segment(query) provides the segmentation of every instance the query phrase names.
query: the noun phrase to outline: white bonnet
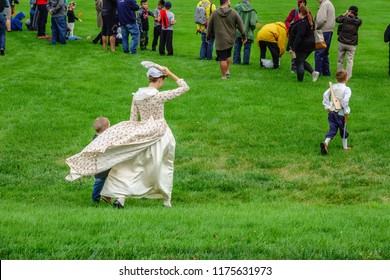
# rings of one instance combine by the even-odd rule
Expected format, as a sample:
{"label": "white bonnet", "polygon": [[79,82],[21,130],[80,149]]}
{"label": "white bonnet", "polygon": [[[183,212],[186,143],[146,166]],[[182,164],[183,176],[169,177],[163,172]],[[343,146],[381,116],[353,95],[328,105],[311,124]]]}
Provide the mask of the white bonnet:
{"label": "white bonnet", "polygon": [[150,67],[147,72],[146,75],[149,77],[160,78],[158,77],[166,76],[166,74],[165,74],[156,68],[154,67]]}

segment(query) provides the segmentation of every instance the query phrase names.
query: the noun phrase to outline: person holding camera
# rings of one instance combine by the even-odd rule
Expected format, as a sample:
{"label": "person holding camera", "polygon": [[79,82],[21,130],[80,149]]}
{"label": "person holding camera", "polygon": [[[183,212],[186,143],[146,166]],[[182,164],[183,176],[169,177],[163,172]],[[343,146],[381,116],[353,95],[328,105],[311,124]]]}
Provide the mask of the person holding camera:
{"label": "person holding camera", "polygon": [[344,69],[344,61],[346,56],[346,70],[348,74],[347,79],[350,79],[352,76],[352,71],[354,55],[358,44],[358,30],[362,23],[362,20],[358,18],[358,7],[352,6],[343,14],[336,18],[336,22],[339,23],[338,32],[338,69]]}

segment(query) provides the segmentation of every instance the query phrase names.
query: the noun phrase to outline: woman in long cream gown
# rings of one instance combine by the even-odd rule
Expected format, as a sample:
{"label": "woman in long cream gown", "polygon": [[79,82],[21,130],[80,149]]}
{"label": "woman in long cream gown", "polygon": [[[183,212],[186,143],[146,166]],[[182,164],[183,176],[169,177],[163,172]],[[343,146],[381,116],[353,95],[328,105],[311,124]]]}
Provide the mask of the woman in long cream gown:
{"label": "woman in long cream gown", "polygon": [[[114,207],[123,208],[126,198],[148,198],[163,199],[163,206],[171,207],[171,198],[173,183],[175,148],[176,143],[173,135],[164,118],[164,103],[187,92],[189,88],[185,81],[179,78],[166,67],[157,66],[149,68],[147,75],[149,79],[149,86],[138,90],[133,96],[130,116],[130,120],[119,123],[111,127],[100,135],[78,154],[71,157],[66,160],[70,168],[70,173],[66,178],[69,182],[83,177],[92,175],[111,168],[109,175],[106,180],[101,195],[114,198]],[[164,80],[167,76],[173,79],[179,85],[176,89],[164,91],[158,91],[164,84]]]}

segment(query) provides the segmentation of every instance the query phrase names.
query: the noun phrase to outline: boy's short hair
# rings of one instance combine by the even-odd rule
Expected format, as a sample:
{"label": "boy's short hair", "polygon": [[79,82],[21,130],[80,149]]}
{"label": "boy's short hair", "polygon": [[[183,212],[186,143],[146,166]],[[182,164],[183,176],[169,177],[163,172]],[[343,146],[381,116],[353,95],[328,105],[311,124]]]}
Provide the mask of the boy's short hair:
{"label": "boy's short hair", "polygon": [[110,122],[108,118],[104,117],[98,117],[94,122],[94,128],[96,132],[97,133],[99,134],[106,130],[110,125]]}
{"label": "boy's short hair", "polygon": [[165,1],[164,0],[160,0],[158,3],[159,5],[164,6],[165,5]]}
{"label": "boy's short hair", "polygon": [[148,0],[141,0],[140,3],[142,4],[148,2]]}
{"label": "boy's short hair", "polygon": [[220,0],[220,5],[225,5],[228,1],[229,0]]}
{"label": "boy's short hair", "polygon": [[348,75],[346,70],[342,69],[338,69],[340,70],[337,70],[336,74],[336,78],[338,82],[343,82],[347,81],[347,75]]}

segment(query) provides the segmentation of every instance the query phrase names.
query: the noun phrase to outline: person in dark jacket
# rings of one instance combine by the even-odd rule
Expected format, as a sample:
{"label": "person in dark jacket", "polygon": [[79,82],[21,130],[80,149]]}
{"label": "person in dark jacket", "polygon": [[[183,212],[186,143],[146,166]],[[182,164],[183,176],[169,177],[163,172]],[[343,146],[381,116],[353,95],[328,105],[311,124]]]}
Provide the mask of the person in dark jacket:
{"label": "person in dark jacket", "polygon": [[116,29],[113,27],[118,24],[117,23],[117,4],[116,0],[103,0],[102,8],[101,13],[103,21],[102,30],[102,38],[101,38],[103,45],[103,50],[106,51],[107,49],[107,38],[109,43],[111,51],[115,52],[116,33]]}
{"label": "person in dark jacket", "polygon": [[319,72],[313,70],[312,66],[306,61],[307,57],[313,52],[315,47],[314,34],[314,26],[313,19],[306,6],[300,6],[299,9],[299,14],[300,20],[293,24],[290,29],[289,46],[288,45],[289,51],[292,55],[293,59],[295,56],[295,64],[297,68],[297,79],[302,82],[304,77],[304,70],[308,71],[312,76],[313,82],[317,81],[319,76]]}
{"label": "person in dark jacket", "polygon": [[140,49],[142,50],[146,50],[148,45],[149,39],[148,33],[149,31],[149,16],[150,16],[154,18],[154,14],[148,8],[148,4],[147,0],[141,0],[141,7],[138,14],[137,21],[139,26],[140,32]]}
{"label": "person in dark jacket", "polygon": [[[134,0],[117,0],[118,18],[120,23],[122,36],[122,48],[125,54],[136,54],[138,45],[140,38],[140,32],[139,27],[137,23],[136,17],[136,13],[139,9],[138,3]],[[131,35],[131,42],[129,47],[129,35]]]}
{"label": "person in dark jacket", "polygon": [[[289,30],[292,24],[298,21],[299,19],[299,14],[298,10],[300,6],[307,6],[307,1],[305,0],[298,0],[297,8],[292,9],[289,14],[285,20],[285,24],[287,29]],[[294,63],[295,60],[293,58],[291,61],[291,73],[296,73],[296,67]]]}
{"label": "person in dark jacket", "polygon": [[358,18],[358,7],[352,5],[347,12],[340,16],[336,18],[336,22],[339,23],[338,34],[338,69],[344,69],[344,60],[345,56],[347,57],[346,66],[346,70],[348,74],[347,80],[352,77],[352,71],[354,55],[358,44],[358,30],[362,23],[362,20]]}
{"label": "person in dark jacket", "polygon": [[387,27],[386,31],[385,29],[384,38],[384,42],[387,42],[385,43],[389,42],[389,76],[390,74],[390,23]]}

